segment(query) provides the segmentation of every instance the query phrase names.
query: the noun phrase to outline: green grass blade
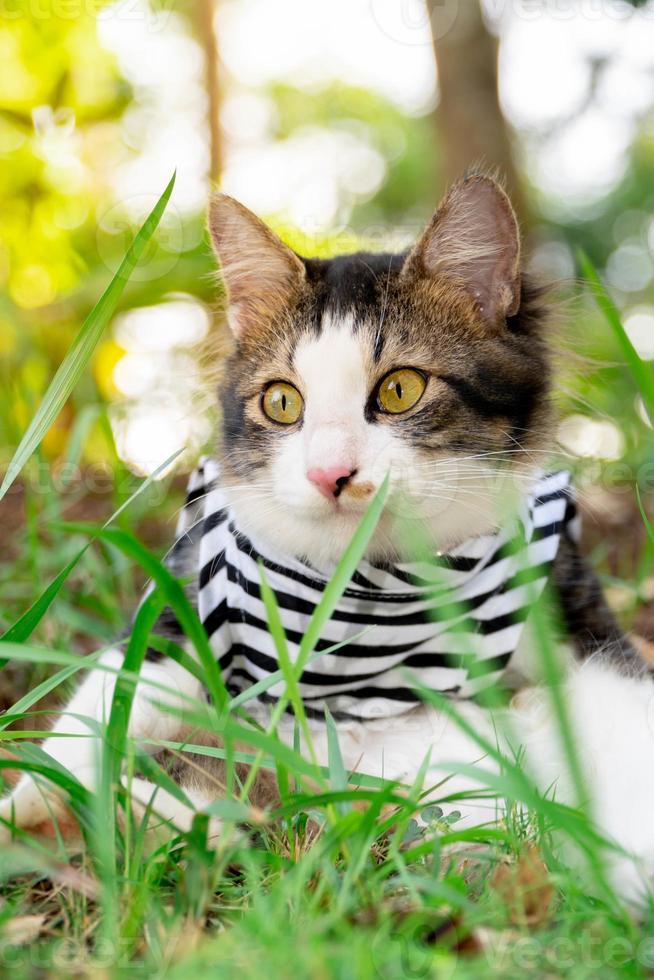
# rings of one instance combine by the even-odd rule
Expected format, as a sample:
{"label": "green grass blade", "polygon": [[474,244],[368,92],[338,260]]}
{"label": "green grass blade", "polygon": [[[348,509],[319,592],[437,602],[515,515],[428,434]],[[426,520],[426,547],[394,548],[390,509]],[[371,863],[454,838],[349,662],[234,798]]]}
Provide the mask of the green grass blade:
{"label": "green grass blade", "polygon": [[149,646],[166,657],[176,662],[201,682],[204,683],[204,674],[201,667],[184,648],[168,637],[163,637],[154,633],[150,635]]}
{"label": "green grass blade", "polygon": [[[259,696],[280,681],[284,680],[284,673],[279,669],[244,690],[233,698],[230,703],[230,711],[234,712],[237,708]],[[372,630],[375,626],[369,626],[352,636],[333,644],[319,652],[315,652],[307,659],[307,665],[321,657],[333,653],[346,646],[352,644]]]}
{"label": "green grass blade", "polygon": [[[95,534],[88,542],[59,573],[23,615],[0,638],[0,643],[5,642],[23,643],[27,641],[44,616],[61,589],[66,579],[87,551],[94,539]],[[113,523],[120,515],[184,450],[180,449],[174,453],[149,476],[139,486],[136,490],[109,518],[102,527],[102,531]],[[9,661],[0,658],[0,670]]]}
{"label": "green grass blade", "polygon": [[[142,751],[139,744],[134,746],[139,771],[146,779],[167,792],[189,810],[194,809],[193,804],[181,787],[162,767],[159,763],[146,752]],[[156,813],[156,796],[153,802],[153,809]]]}
{"label": "green grass blade", "polygon": [[18,745],[13,742],[11,757],[0,756],[0,772],[12,770],[37,776],[56,786],[65,793],[75,814],[79,820],[82,827],[85,823],[84,817],[89,811],[93,795],[78,781],[76,777],[50,756],[39,745],[24,743]]}
{"label": "green grass blade", "polygon": [[[329,709],[325,706],[325,721],[327,733],[328,761],[330,784],[334,791],[346,791],[348,784],[348,776],[343,761],[337,729]],[[347,803],[338,803],[337,808],[339,813],[346,813],[350,808]]]}
{"label": "green grass blade", "polygon": [[0,489],[0,501],[32,455],[59,414],[82,374],[106,326],[114,312],[124,289],[133,271],[156,229],[172,192],[175,180],[175,173],[134,239],[114,277],[96,305],[84,322],[76,338],[51,382],[37,411],[10,462]]}
{"label": "green grass blade", "polygon": [[[70,677],[81,670],[88,670],[101,655],[103,650],[79,659],[79,663],[64,667],[29,691],[11,706],[12,716],[29,710],[32,706]],[[10,722],[7,718],[7,714],[2,714],[0,722],[0,734]]]}
{"label": "green grass blade", "polygon": [[647,412],[654,425],[654,372],[648,363],[642,360],[625,331],[619,312],[588,256],[582,250],[579,254],[579,260],[583,274],[590,286],[592,292],[599,307],[612,330],[627,364],[637,384]]}
{"label": "green grass blade", "polygon": [[[277,737],[259,729],[238,723],[229,714],[218,715],[207,708],[201,711],[190,708],[183,712],[184,720],[191,726],[196,726],[201,730],[215,733],[223,741],[252,747],[257,750],[261,750],[268,759],[272,760],[272,764],[281,763],[298,777],[302,775],[314,780],[321,779],[321,770]],[[219,758],[225,758],[226,749],[192,745],[185,748],[199,755],[209,755]],[[171,706],[168,712],[174,716],[182,716],[181,710]],[[256,757],[252,757],[247,761],[256,762]],[[172,744],[161,741],[157,744]],[[326,768],[323,774],[328,775]]]}
{"label": "green grass blade", "polygon": [[584,772],[576,748],[578,741],[569,714],[564,692],[565,672],[562,664],[557,656],[556,647],[553,635],[551,610],[555,608],[552,599],[547,604],[547,592],[544,598],[533,604],[531,612],[536,650],[539,657],[544,681],[557,725],[557,732],[565,758],[576,797],[576,804],[580,809],[586,806],[590,798],[585,782]]}
{"label": "green grass blade", "polygon": [[[123,667],[119,668],[102,661],[101,655],[107,651],[115,649],[115,642],[102,648],[87,656],[82,656],[62,651],[22,644],[8,644],[11,659],[18,663],[49,665],[57,666],[63,668],[74,668],[73,673],[77,670],[86,670],[89,665],[100,671],[109,675],[123,675],[135,684],[139,678],[127,671]],[[181,700],[187,701],[191,704],[195,704],[195,699],[183,694],[176,688],[172,688],[163,681],[149,680],[149,686],[170,695],[171,690],[175,690]],[[8,716],[3,714],[0,721],[0,731]],[[206,680],[203,673],[201,677],[203,684]],[[88,716],[80,716],[87,722]],[[15,708],[11,708],[13,717]]]}
{"label": "green grass blade", "polygon": [[639,510],[646,532],[648,538],[651,543],[654,544],[654,526],[648,517],[645,511],[639,486],[636,486],[636,493]]}
{"label": "green grass blade", "polygon": [[[23,643],[27,641],[39,623],[58,594],[67,578],[76,566],[88,548],[88,544],[69,561],[28,609],[0,638],[0,643],[7,642]],[[0,668],[5,666],[8,661],[4,657],[0,662]]]}
{"label": "green grass blade", "polygon": [[211,648],[204,628],[180,583],[161,562],[156,559],[134,536],[124,529],[114,528],[97,529],[93,524],[75,522],[57,522],[58,527],[70,529],[105,542],[114,546],[125,555],[138,563],[159,588],[175,614],[188,640],[193,644],[204,670],[204,680],[215,704],[222,709],[226,708],[229,702],[229,696],[225,687],[217,661]]}
{"label": "green grass blade", "polygon": [[323,628],[330,618],[338,602],[364,553],[377,525],[387,498],[390,480],[386,476],[355,532],[340,560],[323,593],[301,642],[297,663],[295,666],[296,676],[300,675],[319,638]]}
{"label": "green grass blade", "polygon": [[[116,876],[116,794],[120,786],[121,769],[127,742],[127,729],[136,687],[130,678],[121,673],[117,677],[102,747],[100,777],[94,798],[95,810],[94,830],[95,834],[94,858],[96,868],[102,887],[105,935],[112,937],[119,918],[118,884]],[[156,588],[145,598],[137,613],[123,662],[123,670],[138,677],[146,652],[150,633],[165,603],[161,594]]]}
{"label": "green grass blade", "polygon": [[118,675],[114,691],[106,733],[106,741],[107,777],[113,786],[119,781],[121,763],[125,753],[128,723],[136,688],[133,677],[138,676],[147,650],[150,633],[165,604],[165,600],[158,589],[154,589],[144,600],[137,613],[123,661],[122,671],[131,676]]}
{"label": "green grass blade", "polygon": [[310,741],[303,704],[296,677],[290,658],[285,634],[276,597],[266,577],[263,564],[260,560],[259,566],[261,594],[266,611],[268,627],[274,642],[280,667],[286,686],[286,696],[290,700],[296,719],[301,723],[306,739]]}
{"label": "green grass blade", "polygon": [[62,485],[67,488],[72,479],[75,467],[79,464],[85,443],[94,424],[97,420],[102,410],[102,405],[94,403],[83,407],[75,419],[69,437],[65,456],[63,461],[61,473]]}
{"label": "green grass blade", "polygon": [[17,662],[50,665],[61,667],[78,665],[83,667],[87,658],[61,650],[57,650],[26,644],[6,643],[8,658]]}

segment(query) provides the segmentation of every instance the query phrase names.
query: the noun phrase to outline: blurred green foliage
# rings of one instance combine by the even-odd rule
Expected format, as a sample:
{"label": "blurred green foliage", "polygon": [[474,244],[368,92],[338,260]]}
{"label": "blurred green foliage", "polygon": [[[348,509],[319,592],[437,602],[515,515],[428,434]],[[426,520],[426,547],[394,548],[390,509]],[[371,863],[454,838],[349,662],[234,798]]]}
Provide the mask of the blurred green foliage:
{"label": "blurred green foliage", "polygon": [[[125,122],[139,95],[122,75],[117,59],[99,41],[96,18],[106,3],[81,5],[75,17],[49,16],[47,2],[40,17],[18,12],[0,19],[0,387],[0,468],[4,466],[73,336],[112,275],[146,209],[137,216],[114,197],[112,177],[116,169],[137,152],[126,137]],[[353,196],[347,224],[351,232],[312,240],[311,249],[321,254],[355,246],[358,234],[366,244],[369,229],[399,227],[411,231],[425,221],[440,193],[438,122],[431,108],[409,115],[381,94],[340,81],[300,88],[282,81],[262,84],[258,90],[274,107],[266,139],[283,142],[310,128],[350,133],[375,150],[385,165],[384,179],[374,194]],[[555,242],[567,249],[568,263],[581,246],[601,271],[622,242],[635,242],[647,250],[654,205],[654,140],[651,109],[640,116],[626,172],[614,187],[590,208],[569,210],[545,198],[523,171],[531,212],[528,240],[534,245]],[[636,466],[652,457],[653,435],[636,411],[634,387],[612,339],[591,303],[565,306],[566,342],[587,360],[565,360],[558,393],[563,410],[616,421],[623,435],[625,460]],[[129,284],[122,301],[122,309],[158,304],[174,293],[190,294],[211,305],[215,295],[214,264],[204,232],[204,214],[198,210],[169,214],[146,257],[147,273]],[[111,375],[123,352],[109,333],[97,352],[92,369],[43,445],[50,459],[66,453],[75,419],[86,405],[101,406],[118,396]],[[652,279],[642,290],[617,296],[623,307],[654,303]],[[270,215],[274,224],[300,252],[307,243],[283,215]],[[193,2],[174,7],[180,29],[198,33]],[[106,445],[95,423],[86,448],[89,459],[106,456]]]}
{"label": "blurred green foliage", "polygon": [[439,157],[437,133],[432,114],[409,115],[378,93],[337,81],[314,90],[309,94],[301,89],[282,84],[273,84],[267,89],[276,111],[271,135],[280,140],[287,139],[300,128],[311,126],[338,129],[356,133],[379,152],[387,166],[384,182],[372,198],[356,204],[351,219],[352,227],[360,230],[380,222],[402,222],[412,218],[423,222],[427,220],[441,189],[439,179]]}
{"label": "blurred green foliage", "polygon": [[[109,177],[128,152],[122,138],[121,121],[135,94],[120,73],[114,57],[99,42],[95,14],[104,4],[81,6],[74,19],[55,15],[44,6],[42,16],[17,15],[0,18],[0,339],[0,467],[6,460],[72,339],[116,269],[139,222],[114,202]],[[131,283],[122,301],[122,307],[146,305],[160,300],[167,292],[184,289],[208,297],[210,288],[205,276],[213,267],[202,241],[203,215],[197,215],[181,241],[197,243],[169,261],[165,224],[145,259],[151,273]],[[45,449],[56,456],[64,450],[72,419],[83,405],[105,399],[112,391],[111,372],[119,353],[108,336],[96,356],[94,377],[81,383],[70,405],[46,441]],[[165,279],[156,273],[157,261],[172,271]]]}

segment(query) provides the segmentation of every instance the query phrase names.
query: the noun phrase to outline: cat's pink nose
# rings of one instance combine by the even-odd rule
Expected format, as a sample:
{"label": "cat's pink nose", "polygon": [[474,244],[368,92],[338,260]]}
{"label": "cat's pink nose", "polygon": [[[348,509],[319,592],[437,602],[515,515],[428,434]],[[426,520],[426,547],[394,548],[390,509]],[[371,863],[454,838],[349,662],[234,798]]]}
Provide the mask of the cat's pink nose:
{"label": "cat's pink nose", "polygon": [[333,499],[338,498],[342,490],[350,479],[356,474],[356,470],[352,469],[348,466],[335,466],[327,468],[313,467],[308,470],[306,475],[308,480],[313,483],[322,494],[329,499]]}

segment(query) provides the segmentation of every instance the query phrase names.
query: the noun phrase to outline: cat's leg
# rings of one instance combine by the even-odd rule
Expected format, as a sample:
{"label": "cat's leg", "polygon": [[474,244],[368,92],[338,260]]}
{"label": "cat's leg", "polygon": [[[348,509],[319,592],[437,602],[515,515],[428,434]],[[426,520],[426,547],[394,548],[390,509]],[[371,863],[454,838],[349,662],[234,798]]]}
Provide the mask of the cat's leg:
{"label": "cat's leg", "polygon": [[[626,674],[615,669],[615,661],[597,656],[579,664],[571,664],[564,688],[577,754],[584,777],[589,812],[602,836],[618,845],[621,851],[605,850],[607,868],[616,891],[624,899],[636,906],[654,887],[654,682],[647,676]],[[469,827],[496,821],[503,813],[503,801],[475,798],[485,786],[482,770],[496,775],[501,765],[491,757],[449,717],[428,706],[422,706],[396,718],[361,723],[339,722],[339,743],[346,769],[412,784],[428,751],[429,765],[424,785],[433,801],[442,801],[451,793],[472,794],[450,805],[462,813],[461,824]],[[457,702],[455,711],[477,732],[513,762],[517,757],[542,793],[564,804],[577,805],[578,801],[548,690],[542,686],[522,691],[508,710],[493,713],[472,702]],[[328,751],[326,731],[316,724],[312,734],[318,761],[327,765]],[[562,856],[582,868],[583,855],[562,841]],[[279,732],[290,746],[293,741],[293,725],[284,723]],[[479,779],[460,768],[471,765],[480,769]]]}
{"label": "cat's leg", "polygon": [[[654,684],[649,676],[617,670],[614,658],[605,659],[601,653],[579,664],[570,664],[564,693],[587,798],[588,810],[601,834],[623,851],[605,849],[607,869],[617,894],[635,906],[654,888]],[[436,800],[452,792],[473,792],[485,783],[481,774],[478,783],[468,774],[456,773],[457,766],[470,764],[495,774],[500,766],[450,719],[425,706],[383,725],[369,722],[359,728],[345,728],[341,741],[346,767],[411,783],[430,747],[430,766],[425,785]],[[540,686],[519,693],[509,710],[492,713],[471,702],[456,703],[456,712],[491,744],[500,748],[510,761],[520,757],[521,763],[542,793],[564,804],[579,804],[548,689]],[[471,799],[457,800],[453,807],[462,813],[462,824],[469,826],[490,822],[502,815],[502,801]],[[561,856],[583,869],[583,854],[566,841],[561,841]],[[436,785],[453,766],[456,772],[444,785]],[[326,745],[320,744],[320,752],[326,759]]]}
{"label": "cat's leg", "polygon": [[[454,794],[469,794],[468,798],[458,799],[450,804],[451,810],[458,810],[467,827],[496,821],[499,815],[498,802],[494,799],[480,797],[486,792],[483,780],[467,773],[456,772],[456,765],[476,766],[496,774],[499,768],[474,739],[467,735],[450,716],[430,706],[421,705],[399,716],[361,722],[341,721],[337,724],[340,750],[347,772],[359,772],[409,785],[413,784],[425,760],[429,755],[429,766],[423,788],[425,802],[440,800],[447,813],[447,797]],[[494,747],[498,746],[499,732],[496,720],[487,710],[470,701],[457,702],[456,710],[465,721]],[[328,742],[325,727],[318,723],[311,723],[314,750],[321,765],[328,765]],[[284,718],[278,733],[289,745],[293,745],[293,724]]]}
{"label": "cat's leg", "polygon": [[[431,706],[422,705],[399,717],[366,722],[360,747],[355,729],[344,741],[349,763],[358,751],[363,764],[358,767],[362,771],[411,785],[428,757],[428,763],[423,788],[425,802],[439,801],[445,813],[457,810],[463,825],[470,826],[492,823],[501,815],[497,800],[491,797],[481,774],[479,778],[460,771],[462,766],[470,766],[496,774],[499,768],[493,758],[447,714]],[[496,720],[486,709],[471,701],[456,702],[456,714],[493,748],[497,748],[502,735]],[[456,799],[448,803],[448,797],[455,795]]]}
{"label": "cat's leg", "polygon": [[[205,809],[215,798],[197,788],[190,786],[182,786],[188,805],[164,789],[142,778],[134,778],[129,782],[128,791],[133,815],[138,820],[148,813],[148,835],[166,842],[174,832],[184,833],[190,830],[195,815]],[[209,843],[216,842],[221,830],[221,821],[213,816],[209,821],[207,837]]]}
{"label": "cat's leg", "polygon": [[[115,684],[116,671],[123,665],[123,653],[118,650],[111,650],[101,656],[100,666],[93,669],[80,685],[43,744],[44,751],[71,773],[87,788],[93,789],[96,783],[100,747],[97,726],[108,720]],[[131,712],[128,733],[133,739],[173,739],[183,725],[182,719],[166,710],[168,706],[183,708],[189,700],[202,698],[202,686],[194,676],[170,659],[163,658],[155,661],[146,661],[142,666]],[[44,780],[24,775],[8,797],[0,802],[0,819],[24,829],[36,827],[51,815],[62,813],[62,805],[56,793]],[[7,829],[0,827],[0,834],[7,836]]]}
{"label": "cat's leg", "polygon": [[[575,746],[590,803],[590,811],[600,832],[622,848],[628,854],[606,853],[612,883],[622,897],[635,903],[654,888],[654,684],[649,677],[621,673],[599,655],[571,671],[565,685],[566,701],[575,739]],[[557,800],[574,804],[576,799],[547,690],[539,688],[519,694],[512,712],[514,724],[521,734],[526,763],[542,792],[550,792],[554,786]]]}

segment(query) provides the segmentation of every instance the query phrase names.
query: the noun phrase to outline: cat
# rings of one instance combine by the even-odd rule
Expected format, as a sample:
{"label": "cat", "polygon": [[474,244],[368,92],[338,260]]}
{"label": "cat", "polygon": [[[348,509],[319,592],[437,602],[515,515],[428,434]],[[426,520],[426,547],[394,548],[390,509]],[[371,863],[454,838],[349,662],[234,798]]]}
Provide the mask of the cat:
{"label": "cat", "polygon": [[[368,547],[299,681],[319,760],[328,756],[324,707],[336,717],[345,767],[412,783],[429,748],[431,785],[451,773],[446,792],[475,790],[476,781],[450,764],[480,764],[480,748],[446,714],[426,705],[406,675],[411,669],[422,683],[457,698],[457,711],[475,730],[494,742],[510,731],[501,747],[524,752],[525,764],[544,793],[555,787],[558,800],[573,802],[573,793],[537,656],[528,609],[549,580],[560,602],[567,662],[566,693],[599,829],[625,849],[612,857],[613,881],[628,901],[641,901],[654,871],[654,738],[648,722],[652,680],[603,599],[599,582],[578,550],[574,501],[567,474],[543,472],[553,428],[547,294],[522,273],[520,233],[512,205],[497,180],[473,173],[452,187],[412,250],[398,255],[357,253],[328,260],[301,258],[239,202],[219,193],[210,202],[209,229],[221,268],[234,344],[219,388],[222,435],[216,459],[202,462],[194,475],[169,566],[176,575],[192,577],[191,593],[231,692],[243,691],[276,670],[275,650],[264,624],[257,557],[277,594],[293,657],[326,582],[387,476],[389,492]],[[196,677],[152,648],[142,669],[128,729],[135,740],[182,739],[184,722],[164,708],[206,696]],[[91,669],[44,744],[45,750],[92,789],[96,772],[96,742],[83,718],[106,719],[113,690],[112,673]],[[26,775],[0,806],[4,821],[34,829],[62,804]],[[172,769],[196,809],[215,797],[223,773],[219,763],[175,761]],[[131,795],[183,831],[194,814],[167,792],[135,778]],[[469,697],[498,677],[522,691],[509,708],[492,711]],[[468,825],[498,818],[497,805],[473,799],[457,806]],[[264,719],[284,687],[278,681],[247,707]],[[166,609],[155,631],[181,642],[182,632],[171,611]],[[105,668],[120,668],[123,653],[116,648],[101,657]],[[285,713],[279,735],[293,744],[293,718]],[[266,780],[253,789],[265,803],[275,791]]]}

